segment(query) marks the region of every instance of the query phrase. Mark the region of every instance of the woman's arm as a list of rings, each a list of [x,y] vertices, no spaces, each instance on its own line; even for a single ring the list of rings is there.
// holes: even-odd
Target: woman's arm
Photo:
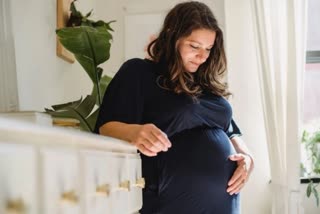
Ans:
[[[158,152],[167,151],[170,146],[171,148],[171,143],[164,132],[163,132],[153,124],[143,124],[145,125],[121,123],[123,122],[110,121],[106,123],[99,128],[99,133],[102,135],[108,136],[120,139],[128,142],[136,146],[140,152],[148,156],[156,156]]]
[[[248,170],[250,174],[254,167],[254,160],[252,155],[249,149],[245,143],[242,139],[241,137],[236,136],[232,138],[231,137],[231,141],[237,153],[243,154],[248,156],[251,160],[250,165],[248,169]]]

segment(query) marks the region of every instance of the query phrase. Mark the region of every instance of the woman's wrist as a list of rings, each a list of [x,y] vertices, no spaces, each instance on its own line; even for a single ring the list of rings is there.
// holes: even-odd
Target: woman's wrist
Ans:
[[[137,131],[138,133],[141,125],[135,124],[127,124],[127,125],[126,129],[128,130],[127,133],[128,133],[126,137],[126,141],[127,141],[132,144],[136,139],[137,133]]]
[[[248,170],[249,173],[251,173],[254,168],[254,159],[252,155],[247,153],[243,154],[246,155],[250,160],[250,166]]]

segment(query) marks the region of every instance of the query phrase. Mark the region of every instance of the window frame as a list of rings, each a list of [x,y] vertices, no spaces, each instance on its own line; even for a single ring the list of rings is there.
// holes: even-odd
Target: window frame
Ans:
[[[320,50],[313,50],[311,51],[306,51],[306,64],[320,63]]]

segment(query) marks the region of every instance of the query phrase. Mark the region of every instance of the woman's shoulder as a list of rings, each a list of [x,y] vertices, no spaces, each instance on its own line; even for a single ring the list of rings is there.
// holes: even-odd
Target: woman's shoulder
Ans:
[[[156,66],[157,68],[156,63],[155,63],[150,60],[138,58],[133,58],[124,62],[121,67],[117,73],[118,75],[133,76],[144,76],[142,77],[152,76],[155,74]]]
[[[155,64],[153,61],[146,59],[137,58],[133,58],[128,60],[123,63],[123,66],[133,68],[139,68],[145,70],[145,69],[149,69],[155,66],[156,66],[156,62]]]

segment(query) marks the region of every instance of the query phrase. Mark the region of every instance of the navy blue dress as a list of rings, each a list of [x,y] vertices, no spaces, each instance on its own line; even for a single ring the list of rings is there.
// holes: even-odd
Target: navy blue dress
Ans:
[[[184,94],[177,94],[159,87],[159,76],[163,67],[149,60],[132,59],[124,63],[111,82],[105,94],[95,129],[98,134],[98,128],[108,121],[118,121],[132,124],[140,124],[153,123],[168,135],[173,146],[166,152],[160,152],[156,157],[148,157],[142,154],[142,173],[147,185],[143,191],[143,208],[139,211],[143,214],[240,214],[239,195],[229,195],[226,191],[228,182],[236,167],[236,163],[229,160],[228,156],[236,152],[229,139],[235,135],[241,135],[240,131],[232,118],[232,109],[227,100],[211,93],[204,93],[196,100]]]

